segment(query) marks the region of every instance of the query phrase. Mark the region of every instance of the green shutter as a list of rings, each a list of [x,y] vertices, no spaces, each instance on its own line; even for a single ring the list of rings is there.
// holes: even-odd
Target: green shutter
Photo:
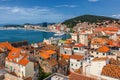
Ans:
[[[10,70],[12,71],[12,66],[10,66]]]

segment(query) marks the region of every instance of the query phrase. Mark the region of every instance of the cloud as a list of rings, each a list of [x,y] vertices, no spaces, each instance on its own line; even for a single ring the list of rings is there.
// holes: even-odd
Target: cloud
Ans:
[[[116,14],[112,15],[112,17],[119,18],[120,18],[120,14]]]
[[[66,5],[58,5],[54,7],[62,7],[73,8],[78,7],[78,5],[70,5],[64,4]]]
[[[87,0],[90,2],[96,2],[100,0],[98,0]]]
[[[41,22],[47,21],[48,22],[54,22],[58,21],[58,22],[68,18],[69,17],[70,17],[69,15],[65,16],[66,15],[57,12],[53,9],[49,8],[39,7],[33,7],[29,8],[21,7],[12,7],[0,6],[0,17],[1,15],[0,22],[3,23],[12,23],[16,22],[20,23],[31,22],[37,23],[38,21]]]

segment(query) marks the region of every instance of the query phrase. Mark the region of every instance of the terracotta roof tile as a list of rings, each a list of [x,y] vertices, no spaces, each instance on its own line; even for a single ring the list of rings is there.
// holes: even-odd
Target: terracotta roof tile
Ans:
[[[28,77],[23,80],[33,80],[32,77]]]
[[[70,58],[78,60],[83,60],[84,58],[84,56],[80,55],[71,55]]]
[[[120,66],[109,64],[105,66],[104,66],[102,70],[102,73],[100,74],[107,76],[120,79]]]
[[[68,65],[68,64],[65,59],[62,59],[58,61],[59,65],[63,66]]]
[[[120,61],[118,60],[113,59],[115,58],[110,58],[109,63],[109,64],[120,65]]]
[[[6,59],[6,61],[11,61],[21,65],[26,66],[26,64],[30,61],[26,58],[28,57],[27,54],[23,53],[21,53],[21,50],[23,49],[19,48],[12,48],[8,55]],[[16,59],[21,59],[18,61],[18,63]]]
[[[7,59],[8,58],[11,59],[18,58],[20,55],[21,49],[19,48],[13,48],[8,55]]]
[[[120,30],[119,28],[115,27],[105,27],[103,28],[96,28],[95,30],[96,32],[103,31],[116,31],[116,33],[119,29]]]
[[[65,59],[69,59],[70,57],[70,55],[64,54],[62,54],[62,58]]]
[[[38,54],[43,58],[46,59],[50,58],[49,54],[43,53]]]
[[[102,57],[98,58],[95,58],[91,61],[101,61],[108,60],[108,57]]]
[[[96,79],[85,76],[81,74],[75,73],[71,73],[69,76],[69,80],[96,80]]]
[[[94,38],[91,40],[91,44],[98,44],[102,45],[106,44],[108,39],[98,38]]]
[[[97,49],[99,50],[96,51],[100,52],[104,52],[105,53],[109,51],[110,50],[107,46],[103,46]]]
[[[74,45],[74,47],[82,47],[86,45],[83,44],[78,44]]]
[[[6,42],[1,42],[0,45],[0,47],[9,49],[10,51],[13,47],[10,43]]]
[[[111,35],[115,34],[117,31],[111,31],[113,32],[109,31],[104,31],[106,34]]]
[[[51,58],[50,57],[51,54],[56,54],[56,51],[52,50],[49,50],[45,51],[47,50],[42,50],[41,53],[38,54],[45,59]]]
[[[50,59],[52,60],[48,60],[49,65],[53,66],[51,67],[58,65],[58,61],[57,63],[56,59]]]
[[[72,49],[72,47],[70,46],[64,46],[64,48],[68,48]]]
[[[25,66],[29,63],[28,56],[25,56],[25,57],[21,59],[21,60],[17,63],[22,65]]]
[[[116,41],[112,40],[109,40],[108,42],[108,46],[113,47],[120,47],[120,43]]]
[[[63,43],[67,44],[71,44],[73,40],[74,39],[68,39]]]
[[[46,53],[51,54],[55,54],[57,52],[53,50],[47,50]]]

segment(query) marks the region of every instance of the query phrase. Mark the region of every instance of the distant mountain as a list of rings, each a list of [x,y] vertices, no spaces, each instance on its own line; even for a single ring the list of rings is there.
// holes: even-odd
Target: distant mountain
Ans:
[[[3,27],[24,27],[24,25],[16,24],[7,24],[3,25]]]
[[[0,24],[0,27],[3,27],[4,24]]]
[[[43,27],[47,27],[48,25],[52,25],[57,23],[52,23],[44,22],[42,23],[38,23],[34,24],[30,23],[26,23],[23,25],[38,25]]]
[[[113,20],[117,21],[120,20],[120,19],[113,18],[109,17],[102,16],[90,15],[81,15],[83,16],[74,17],[76,18],[69,19],[63,22],[63,24],[65,24],[69,27],[71,28],[77,24],[77,23],[82,22],[86,22],[93,23],[102,22],[107,20],[110,21],[115,21]]]

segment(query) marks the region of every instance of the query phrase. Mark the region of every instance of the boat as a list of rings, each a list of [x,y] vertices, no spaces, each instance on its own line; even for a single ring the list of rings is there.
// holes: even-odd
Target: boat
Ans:
[[[61,36],[65,34],[64,32],[58,32],[53,35],[55,36]]]

